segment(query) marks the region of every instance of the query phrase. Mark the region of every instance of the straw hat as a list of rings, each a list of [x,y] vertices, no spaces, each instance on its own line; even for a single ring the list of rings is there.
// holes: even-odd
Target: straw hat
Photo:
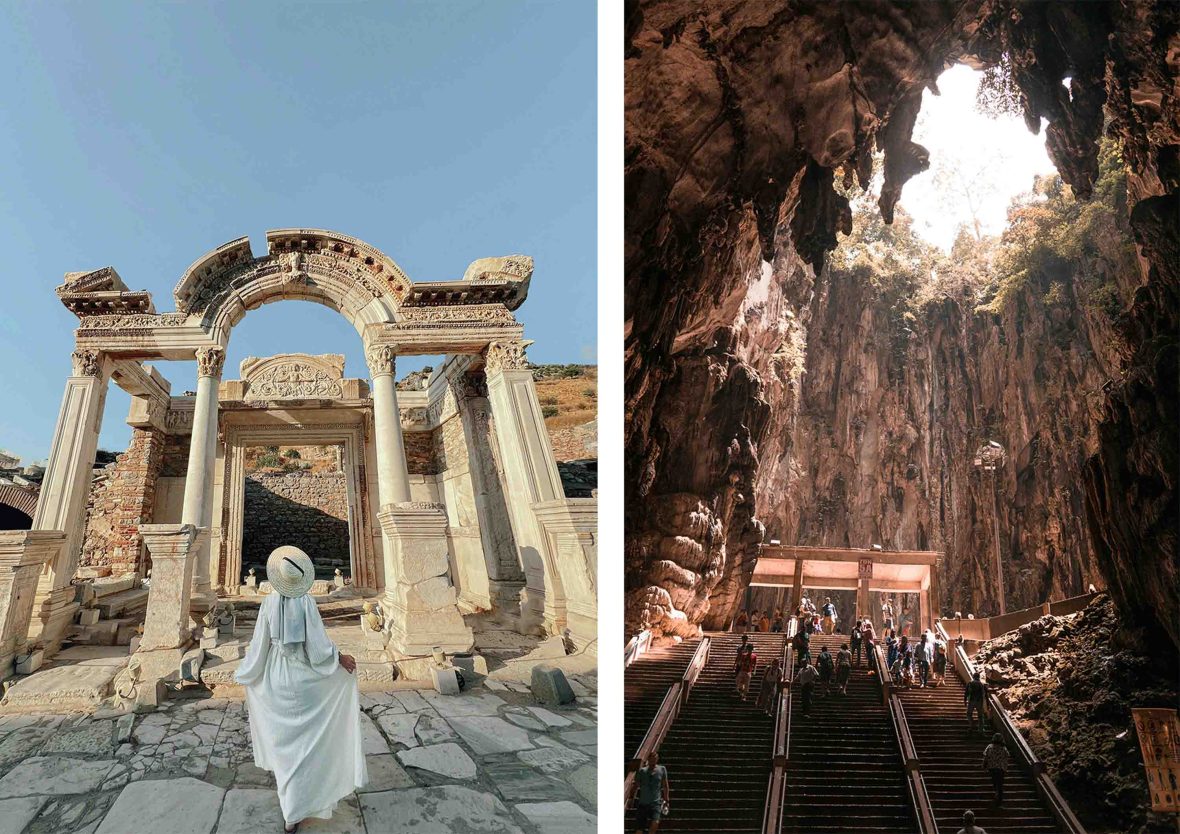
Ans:
[[[275,549],[270,555],[267,564],[267,577],[273,589],[282,596],[292,598],[301,596],[309,591],[314,581],[314,567],[309,556],[299,548],[292,546],[283,546]]]

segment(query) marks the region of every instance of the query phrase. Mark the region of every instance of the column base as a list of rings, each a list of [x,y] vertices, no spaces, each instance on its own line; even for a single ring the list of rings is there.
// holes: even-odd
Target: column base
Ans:
[[[14,657],[25,652],[34,613],[38,575],[46,563],[58,557],[66,538],[65,533],[58,531],[0,531],[0,680],[13,674]],[[55,610],[57,616],[64,616],[71,611]],[[73,586],[67,589],[72,600]]]
[[[56,589],[43,594],[39,591],[34,601],[34,614],[29,631],[29,639],[43,648],[47,657],[51,656],[59,651],[81,605],[75,601],[76,590],[73,585]]]
[[[464,622],[458,609],[456,592],[448,576],[447,518],[441,505],[405,502],[385,505],[379,516],[388,549],[386,566],[387,588],[382,603],[389,640],[388,648],[401,656],[429,655],[436,647],[449,653],[470,651],[474,644],[473,632]]]

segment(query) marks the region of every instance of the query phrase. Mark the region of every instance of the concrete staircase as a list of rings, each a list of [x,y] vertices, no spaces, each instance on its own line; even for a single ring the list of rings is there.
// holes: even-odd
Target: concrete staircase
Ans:
[[[1061,830],[1049,809],[1045,807],[1030,775],[1023,770],[1010,750],[1010,765],[1005,783],[1005,803],[998,809],[992,803],[993,792],[989,774],[982,767],[983,752],[990,740],[990,732],[968,738],[963,699],[964,685],[949,667],[946,681],[938,688],[917,688],[899,693],[917,752],[933,810],[940,831],[957,831],[962,825],[962,812],[972,810],[976,816],[976,824],[991,834],[1048,834]]]
[[[905,777],[905,771],[887,706],[883,704],[880,686],[867,661],[854,666],[846,695],[840,695],[833,682],[832,694],[824,696],[822,684],[817,684],[810,716],[804,718],[798,685],[793,692],[782,830],[791,834],[832,833],[910,834],[917,830]],[[815,659],[825,644],[834,659],[841,643],[847,643],[847,634],[830,636],[812,635],[811,654]]]
[[[724,832],[761,832],[768,779],[772,765],[774,718],[757,709],[755,702],[762,672],[773,658],[782,656],[785,637],[781,634],[750,634],[758,655],[758,666],[751,684],[749,699],[745,703],[735,694],[734,663],[741,635],[728,633],[709,634],[712,639],[709,656],[690,698],[668,733],[660,751],[660,761],[668,770],[671,793],[671,815],[659,825],[661,831]],[[628,830],[634,830],[634,812],[628,814]]]
[[[624,748],[625,764],[634,756],[650,726],[669,688],[681,679],[693,655],[700,643],[700,639],[685,640],[677,645],[653,649],[646,652],[625,669],[624,680],[624,729],[625,739]]]

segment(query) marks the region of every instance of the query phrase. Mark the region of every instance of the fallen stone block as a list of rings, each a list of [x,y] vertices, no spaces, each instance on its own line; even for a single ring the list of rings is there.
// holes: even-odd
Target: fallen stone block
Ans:
[[[43,663],[44,653],[40,648],[26,654],[18,654],[15,659],[15,672],[18,674],[28,675],[38,670]]]
[[[459,684],[457,672],[454,667],[434,667],[431,671],[434,688],[441,694],[446,695],[459,695],[461,690]]]
[[[488,673],[487,661],[482,655],[467,653],[456,654],[451,657],[451,663],[463,671],[469,683],[475,675],[486,677]]]
[[[561,705],[575,702],[575,695],[563,671],[556,667],[545,665],[538,665],[533,668],[531,678],[531,690],[535,698],[544,703],[554,705]]]
[[[83,609],[79,611],[78,624],[84,626],[92,626],[98,623],[101,614],[97,608],[91,608],[89,609]]]

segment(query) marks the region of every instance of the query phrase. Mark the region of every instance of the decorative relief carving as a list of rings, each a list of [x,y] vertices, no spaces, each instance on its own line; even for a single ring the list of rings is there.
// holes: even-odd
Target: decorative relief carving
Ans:
[[[73,376],[97,377],[101,366],[101,351],[95,350],[77,350],[72,353]]]
[[[512,313],[502,304],[481,305],[429,306],[404,306],[399,312],[399,321],[406,323],[419,323],[424,324],[445,323],[496,324],[515,324],[516,320]]]
[[[149,314],[99,315],[87,316],[81,320],[79,329],[86,331],[88,335],[95,335],[89,331],[98,330],[122,331],[130,329],[152,329],[160,327],[176,327],[183,326],[187,320],[187,316],[181,313],[167,313],[159,315]]]
[[[246,401],[296,399],[337,399],[343,397],[343,390],[339,380],[334,378],[322,369],[303,362],[294,361],[270,366],[249,379],[245,397]]]
[[[225,349],[218,346],[198,347],[195,352],[198,365],[198,377],[207,377],[220,378],[225,360]]]
[[[487,373],[495,373],[510,370],[521,370],[529,368],[529,363],[525,352],[527,347],[532,342],[520,341],[513,342],[494,342],[489,345],[485,353],[485,365]]]
[[[486,398],[488,395],[486,375],[482,370],[477,370],[455,375],[449,381],[450,386],[457,400],[465,400],[475,398]]]
[[[396,371],[396,351],[393,346],[386,344],[372,345],[366,349],[366,360],[370,373],[370,377],[374,379],[383,375],[394,375]]]
[[[301,280],[306,280],[308,276],[304,264],[304,254],[299,251],[290,251],[279,256],[280,264],[280,269],[284,276],[284,283],[295,283]]]
[[[174,434],[182,434],[191,432],[193,424],[195,411],[191,409],[177,410],[171,409],[166,412],[165,419],[165,427],[167,432]]]
[[[429,425],[429,413],[427,408],[415,407],[411,408],[400,409],[400,418],[403,428],[423,428]]]

